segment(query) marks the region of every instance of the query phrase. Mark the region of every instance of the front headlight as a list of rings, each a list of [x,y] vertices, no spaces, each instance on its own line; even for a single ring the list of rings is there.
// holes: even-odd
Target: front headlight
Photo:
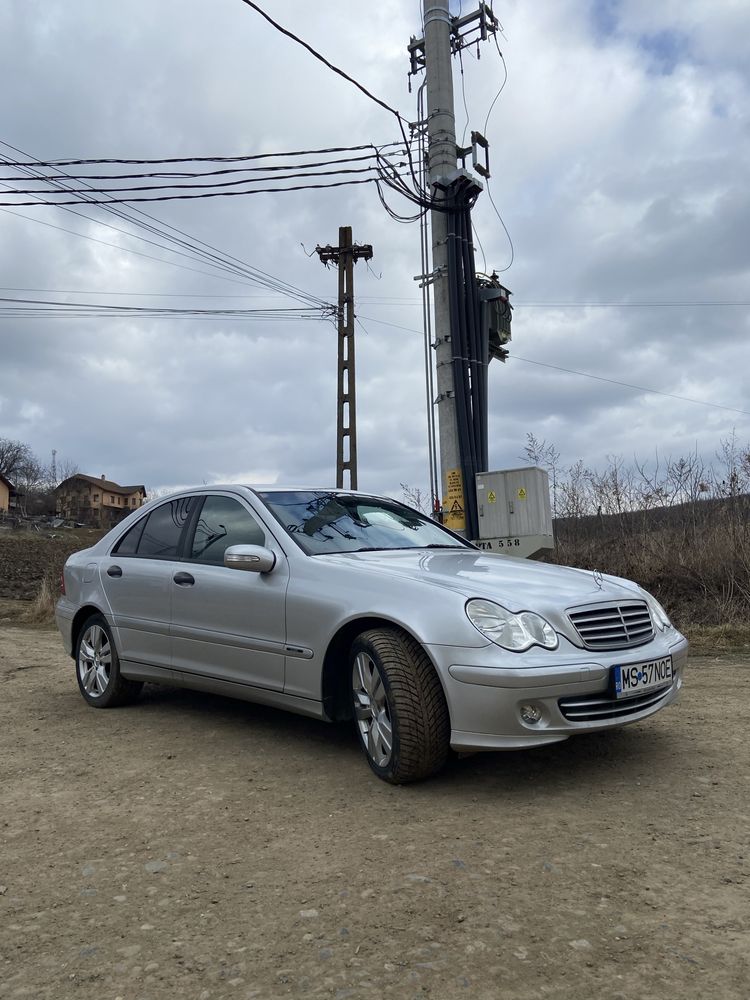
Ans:
[[[642,591],[650,611],[652,619],[659,630],[663,631],[674,628],[665,610],[662,606],[649,592]]]
[[[466,614],[471,622],[481,634],[503,648],[513,651],[524,651],[535,645],[548,649],[555,649],[558,645],[558,636],[550,624],[543,617],[531,612],[512,613],[503,607],[491,601],[480,599],[472,599],[466,603]]]

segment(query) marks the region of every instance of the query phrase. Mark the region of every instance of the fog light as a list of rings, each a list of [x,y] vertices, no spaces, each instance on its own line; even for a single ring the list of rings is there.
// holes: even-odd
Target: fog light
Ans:
[[[527,724],[536,724],[540,722],[542,718],[542,711],[540,707],[532,703],[520,705],[520,715],[523,722]]]

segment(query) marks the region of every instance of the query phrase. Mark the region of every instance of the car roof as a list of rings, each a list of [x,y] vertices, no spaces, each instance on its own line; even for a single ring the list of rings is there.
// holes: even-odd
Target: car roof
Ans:
[[[282,485],[275,484],[270,486],[245,484],[247,488],[259,493],[300,492],[332,493],[337,494],[350,494],[368,496],[375,496],[380,495],[367,491],[363,491],[329,487],[328,486]]]

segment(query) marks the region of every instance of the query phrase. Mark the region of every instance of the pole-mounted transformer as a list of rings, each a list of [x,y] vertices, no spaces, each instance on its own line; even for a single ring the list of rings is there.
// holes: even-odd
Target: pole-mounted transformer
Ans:
[[[481,327],[486,333],[488,345],[488,360],[496,359],[505,362],[510,352],[504,347],[511,339],[512,306],[510,302],[511,292],[500,283],[495,272],[489,277],[477,275],[478,292],[481,305]]]

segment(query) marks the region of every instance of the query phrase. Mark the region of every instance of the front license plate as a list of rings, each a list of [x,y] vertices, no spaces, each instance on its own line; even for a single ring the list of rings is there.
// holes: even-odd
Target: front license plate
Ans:
[[[666,656],[658,659],[629,665],[617,666],[613,667],[615,698],[623,698],[636,695],[657,688],[671,684],[673,676],[672,656]]]

